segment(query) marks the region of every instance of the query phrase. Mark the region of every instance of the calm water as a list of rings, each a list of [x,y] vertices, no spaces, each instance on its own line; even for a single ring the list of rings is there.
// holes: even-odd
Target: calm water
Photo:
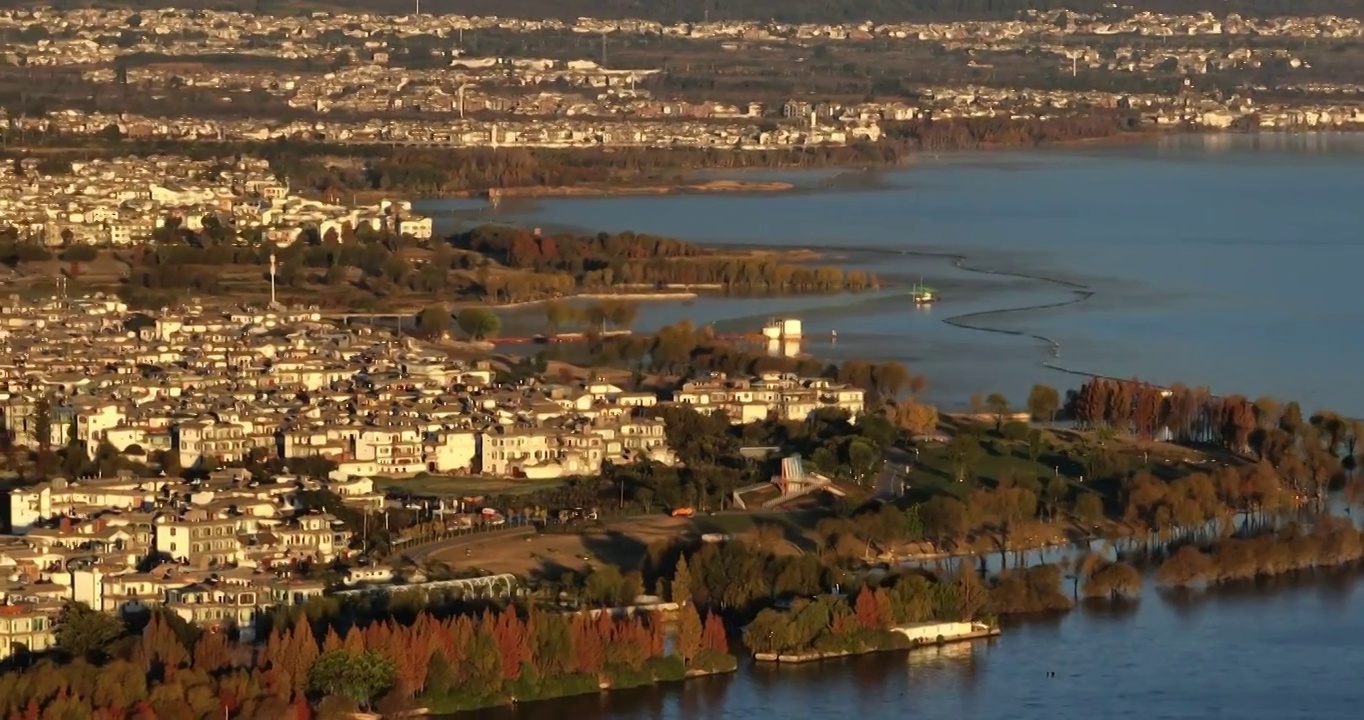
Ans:
[[[827,298],[715,299],[643,305],[639,325],[645,328],[685,318],[727,329],[753,329],[774,313],[804,318],[809,352],[828,357],[867,356],[902,359],[928,376],[933,399],[951,407],[973,392],[1000,390],[1021,401],[1031,383],[1073,384],[1076,380],[1043,366],[1052,348],[1035,339],[961,329],[941,322],[954,316],[1063,302],[1076,296],[1065,286],[1042,281],[969,273],[941,259],[899,253],[905,251],[958,253],[976,268],[1011,271],[1083,284],[1096,292],[1089,300],[1059,308],[973,316],[971,323],[1044,336],[1060,342],[1059,364],[1077,370],[1158,381],[1206,384],[1221,393],[1268,394],[1364,416],[1364,385],[1356,377],[1364,352],[1364,307],[1354,291],[1364,267],[1364,210],[1356,197],[1364,184],[1364,137],[1309,136],[1180,138],[1145,147],[951,156],[880,176],[880,189],[841,190],[822,175],[809,193],[764,196],[693,196],[547,200],[502,217],[527,224],[652,232],[712,243],[829,248],[841,260],[907,284],[920,277],[943,292],[946,300],[930,310],[914,309],[901,291]],[[1127,611],[1079,609],[1061,618],[1010,625],[996,641],[909,653],[886,654],[792,668],[745,667],[736,676],[483,713],[488,718],[605,720],[609,718],[934,718],[1074,720],[1097,718],[1332,719],[1358,716],[1357,668],[1364,666],[1364,595],[1354,575],[1289,587],[1185,596],[1152,591]]]
[[[915,310],[903,293],[769,300],[702,300],[690,305],[648,305],[641,314],[641,327],[686,317],[724,327],[754,329],[773,313],[802,316],[811,339],[805,351],[836,358],[857,355],[904,360],[929,378],[933,400],[956,407],[973,392],[1001,391],[1021,402],[1034,381],[1070,386],[1076,380],[1040,366],[1052,354],[1049,344],[1027,338],[978,332],[944,325],[942,319],[969,313],[1061,302],[1075,297],[1069,288],[1057,284],[964,272],[942,259],[900,254],[901,250],[958,253],[976,268],[1020,272],[1080,283],[1096,291],[1086,302],[1059,308],[975,317],[975,324],[1042,335],[1060,342],[1059,364],[1076,370],[1169,383],[1207,384],[1216,392],[1277,396],[1364,416],[1364,384],[1355,379],[1364,351],[1364,307],[1354,291],[1364,267],[1364,213],[1356,197],[1364,182],[1364,138],[1348,136],[1184,137],[1149,146],[946,156],[880,176],[879,189],[841,189],[822,175],[809,191],[782,195],[690,196],[546,200],[500,216],[505,220],[541,225],[652,232],[712,243],[829,248],[833,257],[908,285],[920,277],[943,292],[945,300],[930,310]],[[897,254],[840,252],[872,247]],[[830,330],[838,331],[838,344],[828,343]]]
[[[482,713],[481,717],[532,720],[783,718],[959,718],[975,720],[1091,720],[1095,718],[1269,720],[1354,718],[1358,716],[1357,668],[1364,662],[1364,599],[1354,577],[1311,580],[1295,587],[1216,592],[1210,595],[1168,594],[1150,589],[1142,601],[1124,610],[1080,608],[1063,617],[1010,624],[996,640],[919,651],[873,655],[788,668],[746,666],[735,676],[692,681],[672,686],[550,702]]]

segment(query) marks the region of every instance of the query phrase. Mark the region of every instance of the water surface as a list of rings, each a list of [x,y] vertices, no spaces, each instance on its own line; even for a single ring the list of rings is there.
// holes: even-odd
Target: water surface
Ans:
[[[1345,135],[1186,136],[1144,146],[950,155],[878,176],[877,186],[765,195],[691,195],[542,200],[499,218],[528,224],[661,233],[707,243],[881,251],[848,255],[852,263],[906,284],[920,277],[946,291],[944,301],[927,312],[916,311],[904,296],[864,300],[701,301],[687,310],[697,323],[726,322],[755,329],[768,314],[789,313],[804,317],[816,337],[837,329],[840,345],[828,355],[903,359],[928,376],[935,401],[958,408],[972,392],[1002,391],[1021,402],[1033,381],[1070,385],[1076,380],[1041,367],[1051,347],[1028,338],[1000,337],[940,325],[945,317],[984,310],[1055,303],[1071,296],[1062,285],[968,274],[944,260],[899,253],[921,251],[963,254],[971,267],[1037,275],[1082,284],[1096,291],[1091,300],[1065,308],[994,316],[988,325],[1050,337],[1061,343],[1060,363],[1076,370],[1169,383],[1208,384],[1216,393],[1268,394],[1364,416],[1364,387],[1355,372],[1364,354],[1364,305],[1355,298],[1356,280],[1364,270],[1364,214],[1356,197],[1364,182],[1364,139]],[[644,310],[640,326],[678,318],[676,309]]]

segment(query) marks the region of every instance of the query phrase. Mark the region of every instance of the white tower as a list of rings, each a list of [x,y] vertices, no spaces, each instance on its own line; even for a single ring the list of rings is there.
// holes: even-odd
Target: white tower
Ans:
[[[270,304],[272,308],[276,305],[276,282],[277,264],[275,254],[272,252],[269,259],[270,263]]]

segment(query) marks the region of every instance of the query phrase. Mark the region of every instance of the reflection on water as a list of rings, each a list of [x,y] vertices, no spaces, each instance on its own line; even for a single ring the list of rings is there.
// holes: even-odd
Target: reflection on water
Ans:
[[[1141,601],[1116,606],[1082,603],[1071,613],[1008,621],[1001,636],[990,640],[789,666],[744,663],[738,673],[665,686],[486,711],[477,717],[537,720],[679,719],[822,718],[858,717],[862,720],[889,720],[910,717],[998,720],[1092,720],[1096,718],[1229,718],[1259,720],[1347,718],[1357,716],[1356,669],[1364,660],[1364,602],[1356,591],[1360,575],[1354,570],[1295,576],[1199,592],[1148,589]]]

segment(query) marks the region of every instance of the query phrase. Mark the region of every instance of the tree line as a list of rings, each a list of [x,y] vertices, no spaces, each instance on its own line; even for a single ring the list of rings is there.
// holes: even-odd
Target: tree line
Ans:
[[[446,617],[420,610],[406,623],[391,618],[358,624],[351,618],[313,619],[296,608],[258,643],[233,640],[226,631],[191,627],[171,614],[158,610],[142,628],[130,629],[114,617],[73,604],[63,612],[56,629],[60,653],[0,675],[0,717],[109,720],[117,718],[289,718],[336,717],[370,708],[390,716],[422,706],[443,712],[598,691],[604,684],[617,689],[735,668],[720,616],[708,613],[703,618],[692,604],[680,610],[678,639],[670,651],[665,645],[663,624],[655,617],[614,618],[610,613],[570,615],[508,606]]]
[[[1364,536],[1348,517],[1323,516],[1318,518],[1308,527],[1295,523],[1276,531],[1241,537],[1227,536],[1208,543],[1190,543],[1179,546],[1158,568],[1156,579],[1163,584],[1180,587],[1213,585],[1356,563],[1364,556]]]
[[[1239,455],[1249,455],[1268,465],[1302,498],[1319,501],[1334,482],[1353,476],[1359,465],[1360,439],[1364,437],[1364,424],[1324,409],[1306,417],[1297,402],[1282,403],[1266,396],[1253,401],[1239,395],[1216,397],[1207,388],[1191,388],[1178,384],[1164,390],[1142,382],[1096,378],[1089,380],[1067,398],[1068,411],[1080,426],[1150,439],[1162,432],[1175,442],[1194,445],[1212,444]]]
[[[582,288],[625,286],[680,285],[715,285],[742,290],[777,291],[824,291],[874,288],[877,279],[861,271],[844,271],[834,266],[812,267],[760,258],[737,257],[675,239],[626,232],[591,236],[563,233],[550,235],[504,226],[483,225],[449,238],[454,247],[479,253],[511,268],[546,273],[569,273]]]

